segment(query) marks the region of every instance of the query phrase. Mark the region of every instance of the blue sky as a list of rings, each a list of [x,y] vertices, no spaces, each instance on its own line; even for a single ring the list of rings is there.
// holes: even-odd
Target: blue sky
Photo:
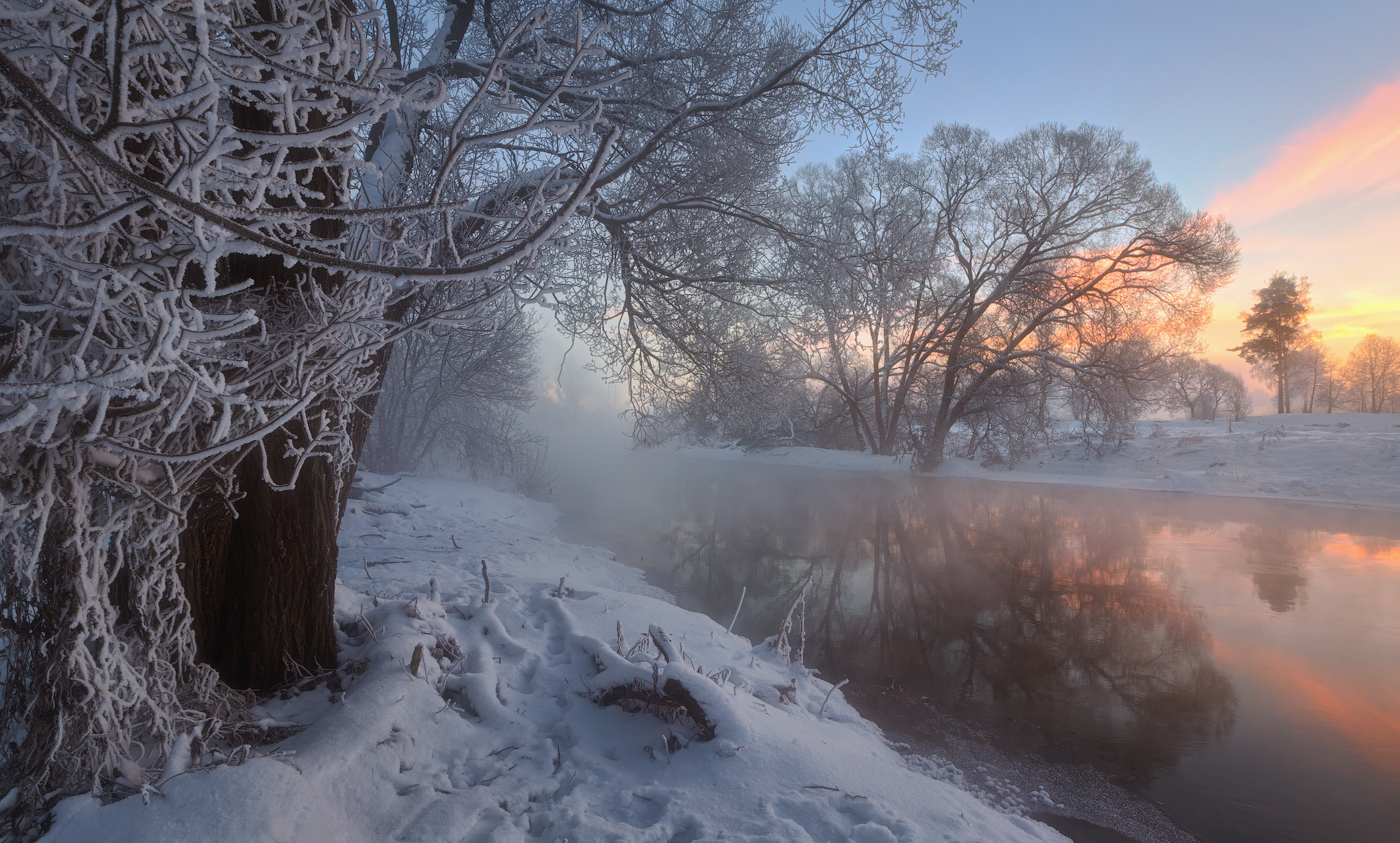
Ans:
[[[963,121],[1005,137],[1040,122],[1094,123],[1121,128],[1153,161],[1159,175],[1177,185],[1189,205],[1204,206],[1219,189],[1252,176],[1290,134],[1362,99],[1374,86],[1400,78],[1400,3],[1395,0],[1345,0],[1329,3],[1179,0],[1159,3],[1094,0],[976,0],[965,7],[959,25],[960,48],[951,55],[946,74],[921,83],[906,101],[906,121],[895,137],[900,149],[912,153],[933,124]],[[821,138],[805,151],[803,160],[825,160],[845,150],[844,138]]]

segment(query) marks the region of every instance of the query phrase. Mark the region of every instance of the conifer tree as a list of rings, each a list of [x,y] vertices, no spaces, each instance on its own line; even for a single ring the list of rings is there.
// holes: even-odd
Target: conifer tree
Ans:
[[[1239,346],[1231,349],[1252,365],[1269,367],[1273,372],[1277,396],[1277,413],[1286,413],[1287,382],[1286,361],[1288,352],[1308,340],[1307,316],[1312,310],[1308,280],[1278,271],[1265,287],[1254,292],[1258,300],[1250,311],[1241,314],[1244,324],[1243,333],[1247,339]]]

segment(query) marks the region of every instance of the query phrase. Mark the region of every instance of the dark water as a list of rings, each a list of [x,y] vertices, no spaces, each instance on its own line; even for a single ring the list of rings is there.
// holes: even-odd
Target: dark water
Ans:
[[[1209,841],[1340,841],[1392,843],[1400,839],[1400,516],[1393,512],[1190,496],[850,474],[641,456],[614,470],[605,489],[558,483],[564,537],[609,547],[687,605],[728,624],[743,588],[748,593],[734,631],[757,641],[772,635],[807,578],[806,661],[830,679],[852,678],[853,701],[893,733],[915,734],[920,721],[951,718],[994,736],[1004,747],[1054,765],[1089,765],[1160,806],[1183,827]]]

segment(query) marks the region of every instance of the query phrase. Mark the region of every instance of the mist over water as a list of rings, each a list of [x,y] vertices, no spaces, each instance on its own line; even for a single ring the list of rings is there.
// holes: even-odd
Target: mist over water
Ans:
[[[558,468],[555,491],[564,539],[609,547],[686,605],[728,624],[743,588],[748,593],[734,631],[756,642],[774,633],[808,575],[807,662],[833,681],[851,677],[851,699],[913,752],[955,761],[963,787],[1000,788],[1025,811],[1046,808],[1025,794],[1044,784],[1053,802],[1080,801],[1091,810],[1062,810],[1105,825],[1114,809],[1109,778],[1158,803],[1194,833],[1212,841],[1389,841],[1400,824],[1400,675],[1400,526],[1391,512],[1271,502],[789,469],[627,450],[624,425],[576,411],[572,437],[550,447]],[[1143,818],[1114,826],[1141,839],[1172,839],[1172,830]]]

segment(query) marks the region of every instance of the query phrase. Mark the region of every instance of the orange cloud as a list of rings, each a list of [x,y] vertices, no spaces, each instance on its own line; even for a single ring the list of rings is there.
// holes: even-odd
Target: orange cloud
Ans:
[[[1239,344],[1240,324],[1236,315],[1253,305],[1252,290],[1262,286],[1273,272],[1282,270],[1311,278],[1315,310],[1310,321],[1340,360],[1364,334],[1400,335],[1400,264],[1394,260],[1394,248],[1400,227],[1400,79],[1375,88],[1354,106],[1293,134],[1279,147],[1275,158],[1244,182],[1218,191],[1210,208],[1236,225],[1241,236],[1242,263],[1235,283],[1215,296],[1215,319],[1204,334],[1212,359],[1238,372],[1243,363],[1226,349]]]
[[[1210,205],[1214,210],[1242,227],[1270,220],[1290,210],[1321,200],[1370,194],[1400,192],[1400,80],[1377,87],[1348,112],[1330,117],[1293,136],[1282,146],[1276,159],[1245,183],[1218,194]]]

